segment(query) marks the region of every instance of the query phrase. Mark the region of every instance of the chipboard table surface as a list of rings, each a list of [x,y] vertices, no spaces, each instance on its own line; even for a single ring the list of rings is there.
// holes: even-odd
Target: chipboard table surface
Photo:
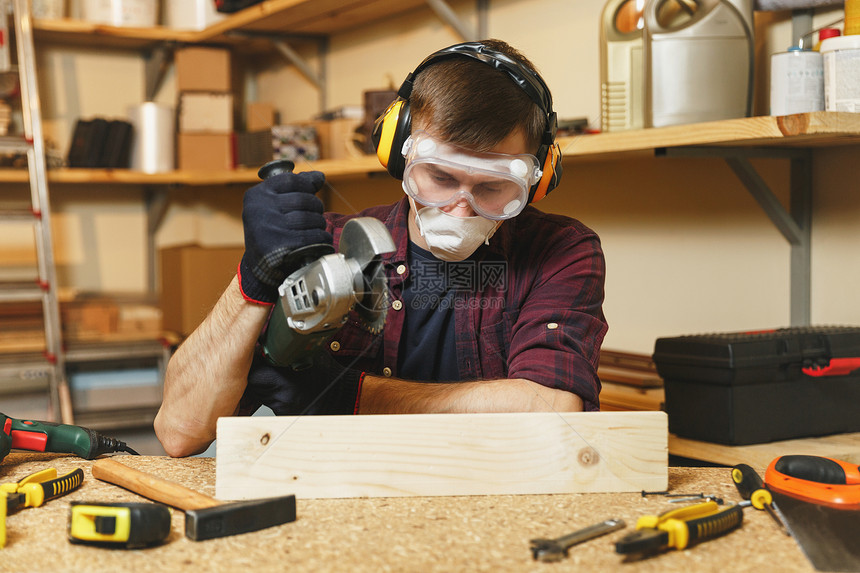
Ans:
[[[157,547],[134,550],[105,549],[71,544],[67,539],[69,504],[73,501],[146,501],[137,495],[91,477],[92,462],[65,455],[13,452],[0,463],[0,483],[15,481],[38,470],[54,466],[60,475],[81,466],[86,474],[81,488],[39,507],[24,509],[6,518],[7,544],[0,552],[0,571],[29,573],[75,571],[89,572],[260,571],[587,571],[656,572],[761,571],[808,572],[815,571],[792,538],[781,533],[765,512],[746,509],[742,528],[722,537],[684,551],[671,551],[646,560],[626,563],[614,551],[614,542],[633,529],[638,516],[657,513],[676,507],[661,496],[644,497],[639,493],[331,499],[298,499],[297,521],[258,532],[196,543],[184,537],[184,514],[172,509],[172,530],[167,542]],[[215,492],[215,460],[211,458],[174,459],[163,457],[116,455],[117,461],[210,495]],[[571,549],[568,559],[557,563],[536,563],[529,552],[529,539],[541,537],[554,538],[609,518],[622,518],[628,527]],[[703,493],[716,495],[728,502],[740,501],[727,468],[674,468],[669,468],[669,490],[674,493]]]

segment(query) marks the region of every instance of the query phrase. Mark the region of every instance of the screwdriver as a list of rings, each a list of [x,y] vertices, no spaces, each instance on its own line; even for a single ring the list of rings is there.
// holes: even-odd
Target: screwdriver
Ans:
[[[656,516],[652,515],[641,516],[637,521],[636,531],[624,537],[616,543],[616,552],[627,556],[649,555],[668,548],[682,550],[696,543],[716,538],[740,526],[743,519],[743,508],[737,504],[724,508],[712,501],[697,504],[672,510]]]
[[[759,510],[765,510],[774,520],[787,536],[790,534],[782,521],[773,508],[773,499],[771,493],[765,486],[761,478],[755,470],[750,466],[746,464],[738,464],[733,466],[731,475],[738,491],[742,498],[749,501],[751,506]]]

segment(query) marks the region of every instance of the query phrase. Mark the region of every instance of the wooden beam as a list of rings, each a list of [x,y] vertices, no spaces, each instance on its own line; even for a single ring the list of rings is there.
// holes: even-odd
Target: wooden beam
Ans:
[[[216,448],[216,497],[223,500],[248,499],[293,494],[300,498],[324,498],[604,492],[625,492],[667,489],[668,476],[667,416],[662,412],[598,412],[590,413],[531,413],[270,417],[231,417],[218,420]]]
[[[669,450],[672,455],[731,466],[741,463],[745,463],[757,469],[764,469],[776,458],[787,453],[829,457],[860,465],[860,433],[847,433],[827,436],[804,438],[741,446],[733,446],[699,441],[680,437],[673,434],[669,435]]]

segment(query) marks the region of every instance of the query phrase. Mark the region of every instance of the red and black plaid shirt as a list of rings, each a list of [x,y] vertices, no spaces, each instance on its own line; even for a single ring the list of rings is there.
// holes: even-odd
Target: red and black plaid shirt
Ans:
[[[550,387],[570,391],[581,397],[587,410],[599,410],[600,383],[596,374],[600,347],[608,328],[602,309],[604,294],[605,263],[598,235],[577,220],[527,207],[520,215],[503,223],[487,245],[481,246],[476,253],[473,272],[461,274],[455,307],[456,347],[461,381],[522,378]],[[381,220],[391,232],[397,250],[385,257],[390,303],[383,334],[369,334],[353,312],[347,324],[335,335],[331,353],[342,364],[377,375],[397,377],[398,354],[406,306],[397,304],[410,271],[407,264],[408,237],[407,222],[409,203],[405,198],[392,205],[374,207],[353,215],[325,214],[337,248],[343,224],[353,217],[371,216]]]

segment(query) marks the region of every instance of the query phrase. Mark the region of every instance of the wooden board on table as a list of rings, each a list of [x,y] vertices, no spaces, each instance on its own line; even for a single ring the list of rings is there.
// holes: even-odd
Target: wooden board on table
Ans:
[[[743,463],[758,469],[767,467],[771,461],[782,455],[795,454],[823,456],[841,460],[860,465],[860,433],[846,433],[835,435],[778,441],[767,443],[738,446],[733,446],[694,440],[680,437],[673,434],[669,436],[669,451],[673,455],[730,466]]]
[[[642,388],[663,388],[663,382],[657,371],[656,367],[651,356],[640,354],[602,349],[598,367],[598,375],[601,381],[627,385]]]
[[[227,417],[218,420],[216,448],[216,497],[223,500],[249,499],[294,494],[299,498],[324,498],[620,492],[667,489],[667,416],[661,412],[591,412],[587,413],[521,413],[268,417]]]
[[[627,384],[611,382],[601,379],[602,387],[600,395],[600,403],[601,411],[618,411],[637,410],[656,411],[662,409],[665,399],[665,393],[663,387],[640,387]]]

